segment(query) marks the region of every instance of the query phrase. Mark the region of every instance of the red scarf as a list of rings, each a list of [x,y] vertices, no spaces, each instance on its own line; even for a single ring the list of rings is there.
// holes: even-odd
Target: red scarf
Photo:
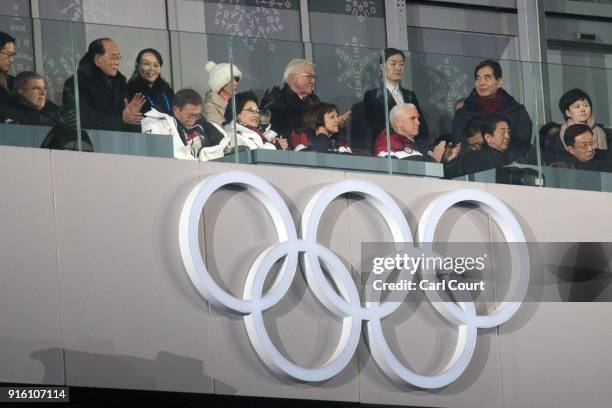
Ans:
[[[476,95],[476,101],[481,108],[485,111],[488,116],[496,112],[499,108],[503,97],[501,92],[498,91],[494,97],[486,98],[481,97],[478,95]]]

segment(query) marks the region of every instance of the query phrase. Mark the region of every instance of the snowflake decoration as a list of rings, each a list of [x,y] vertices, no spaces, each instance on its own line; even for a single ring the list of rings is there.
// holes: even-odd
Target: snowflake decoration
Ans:
[[[364,93],[365,89],[372,87],[375,82],[377,77],[376,62],[379,56],[376,52],[368,52],[364,54],[364,50],[363,45],[359,43],[356,37],[353,37],[350,44],[346,43],[344,47],[336,50],[338,73],[338,82],[343,83],[350,89],[353,90],[358,98],[362,98]]]
[[[345,11],[350,15],[356,16],[362,24],[367,18],[372,16],[376,13],[376,9],[375,4],[373,0],[346,0]]]
[[[430,102],[441,109],[453,113],[455,101],[467,94],[467,85],[468,75],[457,67],[452,65],[448,57],[445,57],[443,64],[438,65],[434,68],[429,68],[427,71],[429,82],[430,98]]]
[[[277,33],[284,30],[284,26],[281,21],[279,9],[289,9],[292,5],[290,1],[263,0],[256,0],[257,7],[253,8],[247,8],[238,4],[239,0],[222,1],[218,4],[214,19],[215,24],[222,27],[229,35],[239,37],[244,37],[243,43],[249,51],[253,51],[256,45],[264,41],[268,42],[268,47],[271,51],[275,51],[275,45],[269,41],[269,36],[273,33]]]
[[[70,0],[64,9],[60,10],[60,14],[67,16],[68,19],[72,21],[81,21],[86,12],[88,19],[89,22],[98,23],[103,22],[105,17],[109,17],[109,0],[89,0],[85,6],[84,0]]]

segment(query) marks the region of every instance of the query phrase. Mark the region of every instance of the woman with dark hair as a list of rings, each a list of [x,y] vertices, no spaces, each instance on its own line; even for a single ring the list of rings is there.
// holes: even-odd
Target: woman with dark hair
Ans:
[[[172,101],[174,92],[170,85],[161,76],[161,68],[163,65],[163,60],[161,55],[156,49],[148,48],[140,51],[136,57],[135,68],[133,75],[127,83],[128,94],[129,98],[138,93],[142,93],[147,100],[141,111],[143,114],[153,109],[166,114],[172,115]]]
[[[293,146],[295,151],[306,150],[311,150],[323,153],[344,153],[353,154],[344,135],[340,131],[340,120],[338,116],[338,111],[336,106],[329,103],[322,102],[308,107],[304,115],[304,121],[305,129],[292,133]]]
[[[584,124],[590,127],[593,133],[596,149],[603,150],[608,150],[607,136],[601,125],[597,124],[595,115],[592,110],[593,107],[591,99],[587,93],[580,89],[573,89],[563,94],[559,101],[559,108],[565,120],[561,127],[559,134],[560,142],[567,151],[567,146],[564,139],[565,130],[569,127],[575,124]]]
[[[269,126],[265,131],[260,128],[260,111],[258,107],[258,97],[252,92],[243,92],[235,95],[237,116],[235,123],[232,117],[232,110],[230,104],[225,111],[225,129],[230,136],[230,143],[228,148],[233,148],[234,144],[234,124],[236,132],[236,141],[239,146],[246,146],[249,150],[260,149],[279,149],[286,150],[288,146],[287,140],[281,137],[279,138],[277,133],[269,129]]]

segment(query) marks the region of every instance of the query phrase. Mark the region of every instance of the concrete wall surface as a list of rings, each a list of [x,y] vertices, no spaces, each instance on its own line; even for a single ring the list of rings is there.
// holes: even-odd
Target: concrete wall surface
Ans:
[[[1,190],[0,209],[0,258],[0,382],[59,384],[82,386],[348,401],[377,404],[440,407],[605,407],[612,398],[608,372],[612,366],[612,330],[608,322],[612,309],[610,302],[564,303],[567,287],[549,290],[545,299],[559,302],[526,302],[509,321],[496,328],[478,330],[475,352],[463,374],[448,386],[435,390],[420,389],[389,379],[377,365],[363,336],[349,364],[333,378],[319,383],[296,382],[270,370],[253,349],[240,314],[209,304],[194,288],[183,266],[178,243],[179,214],[186,197],[199,181],[224,171],[242,170],[264,178],[282,195],[297,228],[309,200],[322,188],[336,182],[355,179],[371,182],[389,193],[399,205],[414,235],[427,205],[441,195],[464,187],[490,193],[505,203],[516,216],[529,242],[562,242],[560,253],[541,251],[531,277],[558,282],[565,266],[556,261],[561,255],[570,265],[581,242],[612,242],[612,194],[592,192],[462,182],[413,177],[272,166],[256,166],[7,147],[0,147]],[[257,197],[234,185],[215,192],[205,206],[200,226],[200,246],[208,269],[220,287],[240,298],[248,271],[261,252],[277,242],[272,220]],[[319,366],[331,356],[341,333],[342,320],[318,301],[299,270],[287,294],[264,314],[265,325],[275,346],[291,361],[305,367]],[[381,322],[386,341],[399,360],[420,374],[432,374],[444,366],[452,356],[458,327],[444,320],[424,296],[414,296]],[[317,241],[334,252],[347,267],[356,283],[360,280],[361,242],[392,240],[382,216],[360,196],[347,194],[331,202],[318,226]],[[478,242],[503,241],[500,228],[476,206],[460,205],[449,209],[436,230],[436,240],[448,242]],[[609,273],[608,254],[604,248],[599,268]],[[610,298],[610,287],[597,288],[598,299]],[[478,305],[485,312],[494,306]]]

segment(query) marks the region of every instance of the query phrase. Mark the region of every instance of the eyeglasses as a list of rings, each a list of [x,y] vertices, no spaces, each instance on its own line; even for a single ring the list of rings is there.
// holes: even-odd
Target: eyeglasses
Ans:
[[[186,116],[187,119],[190,120],[196,121],[200,119],[202,116],[202,115],[198,113],[199,114],[187,113]]]
[[[120,54],[111,54],[109,58],[113,62],[121,61],[122,58]]]
[[[32,87],[28,88],[21,88],[24,90],[34,90],[41,94],[46,94],[47,90],[45,87]]]
[[[260,115],[262,111],[256,108],[250,108],[248,109],[243,109],[243,111],[246,111],[254,115]]]
[[[300,76],[304,76],[305,77],[309,80],[316,80],[317,76],[315,74],[305,73],[301,73]]]
[[[589,147],[590,147],[594,148],[596,145],[595,141],[590,141],[592,142],[586,142],[579,145],[575,145],[574,148],[575,149],[581,150],[585,150]]]
[[[14,59],[16,55],[16,53],[12,53],[4,51],[0,51],[0,55],[1,54],[5,55],[8,59]]]

